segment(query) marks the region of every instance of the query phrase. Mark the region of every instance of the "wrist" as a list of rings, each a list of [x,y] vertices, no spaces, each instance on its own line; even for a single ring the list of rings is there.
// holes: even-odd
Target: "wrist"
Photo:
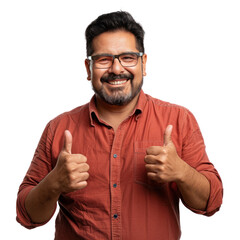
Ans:
[[[189,178],[191,178],[193,173],[192,169],[186,162],[181,159],[180,158],[181,162],[181,167],[179,168],[180,170],[178,174],[178,177],[176,181],[177,184],[183,184],[187,182]]]
[[[46,183],[46,188],[52,198],[58,198],[62,192],[60,186],[60,185],[57,180],[56,174],[54,170],[54,168],[46,177],[44,180]]]

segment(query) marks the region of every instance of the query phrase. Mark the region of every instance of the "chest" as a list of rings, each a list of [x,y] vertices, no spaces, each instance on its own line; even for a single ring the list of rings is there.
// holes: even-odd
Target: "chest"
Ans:
[[[90,168],[89,172],[90,176],[88,185],[96,190],[104,185],[108,188],[109,184],[114,185],[134,183],[148,184],[148,180],[146,174],[144,158],[146,154],[146,149],[152,146],[163,146],[163,135],[168,122],[160,121],[152,119],[145,122],[143,118],[138,120],[131,118],[119,125],[118,129],[115,131],[111,127],[99,124],[88,129],[82,130],[75,129],[74,133],[74,138],[73,153],[80,153],[86,156],[88,164]],[[179,155],[181,155],[181,140],[175,137],[177,134],[173,132],[173,140],[175,143]]]

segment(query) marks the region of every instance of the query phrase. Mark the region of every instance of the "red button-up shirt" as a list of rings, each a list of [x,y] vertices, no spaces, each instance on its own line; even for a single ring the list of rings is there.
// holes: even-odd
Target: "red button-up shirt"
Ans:
[[[36,224],[31,221],[24,206],[25,199],[30,190],[35,186],[54,168],[63,144],[63,133],[67,128],[73,135],[72,153],[80,153],[86,156],[90,168],[87,188],[70,193],[61,195],[58,201],[60,208],[56,221],[56,240],[98,239],[151,240],[178,240],[181,234],[179,219],[179,202],[180,194],[175,183],[156,184],[147,178],[144,159],[147,148],[151,146],[163,146],[163,136],[165,129],[169,124],[173,125],[172,139],[181,158],[198,171],[207,177],[210,183],[211,191],[206,211],[191,210],[200,214],[211,215],[219,209],[222,201],[222,186],[220,177],[212,164],[208,160],[203,139],[197,123],[193,115],[185,108],[155,99],[141,92],[137,105],[133,112],[119,127],[116,132],[106,123],[99,118],[95,103],[94,96],[90,103],[63,114],[48,123],[44,131],[29,169],[19,189],[17,204],[17,220],[28,229],[44,224]]]

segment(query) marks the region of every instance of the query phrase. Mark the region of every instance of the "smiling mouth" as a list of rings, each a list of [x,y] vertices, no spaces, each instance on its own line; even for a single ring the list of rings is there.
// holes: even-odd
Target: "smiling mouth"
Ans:
[[[125,80],[127,79],[123,80],[117,80],[107,81],[107,83],[109,83],[111,85],[121,85],[127,82],[129,79]]]
[[[132,81],[134,77],[133,74],[120,74],[118,75],[111,73],[107,75],[102,77],[100,80],[102,83],[107,83],[112,86],[124,85],[125,84],[130,80]]]

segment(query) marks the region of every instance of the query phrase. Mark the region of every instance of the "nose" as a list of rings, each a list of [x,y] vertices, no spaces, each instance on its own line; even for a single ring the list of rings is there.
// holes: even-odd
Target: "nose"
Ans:
[[[124,70],[124,69],[120,62],[118,58],[115,58],[112,64],[112,65],[108,70],[108,71],[117,75],[125,71]]]

